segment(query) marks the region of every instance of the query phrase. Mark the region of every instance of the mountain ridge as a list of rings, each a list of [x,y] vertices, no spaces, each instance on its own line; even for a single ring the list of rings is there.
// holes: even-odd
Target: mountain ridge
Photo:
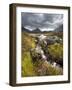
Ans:
[[[47,30],[43,31],[42,31],[38,28],[35,29],[31,31],[32,30],[27,29],[24,27],[22,27],[22,31],[30,33],[41,33],[54,32],[63,32],[63,24],[62,24],[53,31],[45,31]]]

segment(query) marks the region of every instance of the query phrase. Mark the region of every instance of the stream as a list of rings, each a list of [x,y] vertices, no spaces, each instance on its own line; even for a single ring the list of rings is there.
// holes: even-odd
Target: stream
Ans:
[[[52,62],[48,60],[48,54],[47,56],[41,45],[41,41],[42,42],[46,45],[45,46],[47,45],[47,41],[46,40],[45,41],[46,37],[45,35],[40,35],[36,41],[35,40],[36,44],[36,47],[33,49],[31,49],[31,53],[33,50],[37,53],[40,54],[40,55],[42,59],[43,60],[47,63],[49,63],[52,67],[61,68],[62,70],[62,68],[59,64],[54,61],[54,63],[52,60]],[[47,48],[47,47],[46,46],[46,48]]]

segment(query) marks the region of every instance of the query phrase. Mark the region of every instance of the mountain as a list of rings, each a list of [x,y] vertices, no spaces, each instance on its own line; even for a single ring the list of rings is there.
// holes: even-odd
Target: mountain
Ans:
[[[63,24],[62,24],[53,31],[55,32],[63,32]]]
[[[38,28],[36,28],[36,29],[31,32],[33,33],[41,33],[41,30]]]
[[[23,27],[22,26],[22,31],[27,32],[29,32],[30,34],[31,31]]]
[[[41,33],[40,29],[37,28],[33,30],[32,31],[23,27],[22,26],[22,31],[30,33]]]
[[[22,27],[22,31],[29,33],[43,33],[51,32],[53,31],[48,31],[46,30],[47,31],[42,31],[38,28],[35,29],[31,31],[32,30],[27,29],[24,27]],[[58,30],[57,29],[57,31],[58,31]]]

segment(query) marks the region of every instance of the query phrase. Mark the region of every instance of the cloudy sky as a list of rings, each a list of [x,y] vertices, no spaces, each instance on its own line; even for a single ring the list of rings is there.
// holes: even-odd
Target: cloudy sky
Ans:
[[[53,30],[63,23],[63,14],[51,14],[37,13],[26,13],[22,12],[21,15],[22,26],[26,28],[27,29],[31,30],[31,31],[37,28],[38,28],[43,31],[45,30],[46,31],[52,31]]]

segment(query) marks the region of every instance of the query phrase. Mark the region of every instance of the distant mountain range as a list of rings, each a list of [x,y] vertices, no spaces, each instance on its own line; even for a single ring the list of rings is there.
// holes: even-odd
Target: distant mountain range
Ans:
[[[23,27],[22,26],[22,31],[30,33],[41,33],[42,31],[41,30],[37,28],[33,30],[32,31]]]
[[[32,30],[27,29],[24,27],[22,27],[22,31],[30,33],[42,33],[51,32],[53,31],[42,31],[38,28],[35,29],[31,31]],[[53,32],[63,32],[63,24],[61,25],[54,30]]]
[[[32,31],[30,32],[37,33],[41,33],[42,31],[38,28],[37,28]]]

